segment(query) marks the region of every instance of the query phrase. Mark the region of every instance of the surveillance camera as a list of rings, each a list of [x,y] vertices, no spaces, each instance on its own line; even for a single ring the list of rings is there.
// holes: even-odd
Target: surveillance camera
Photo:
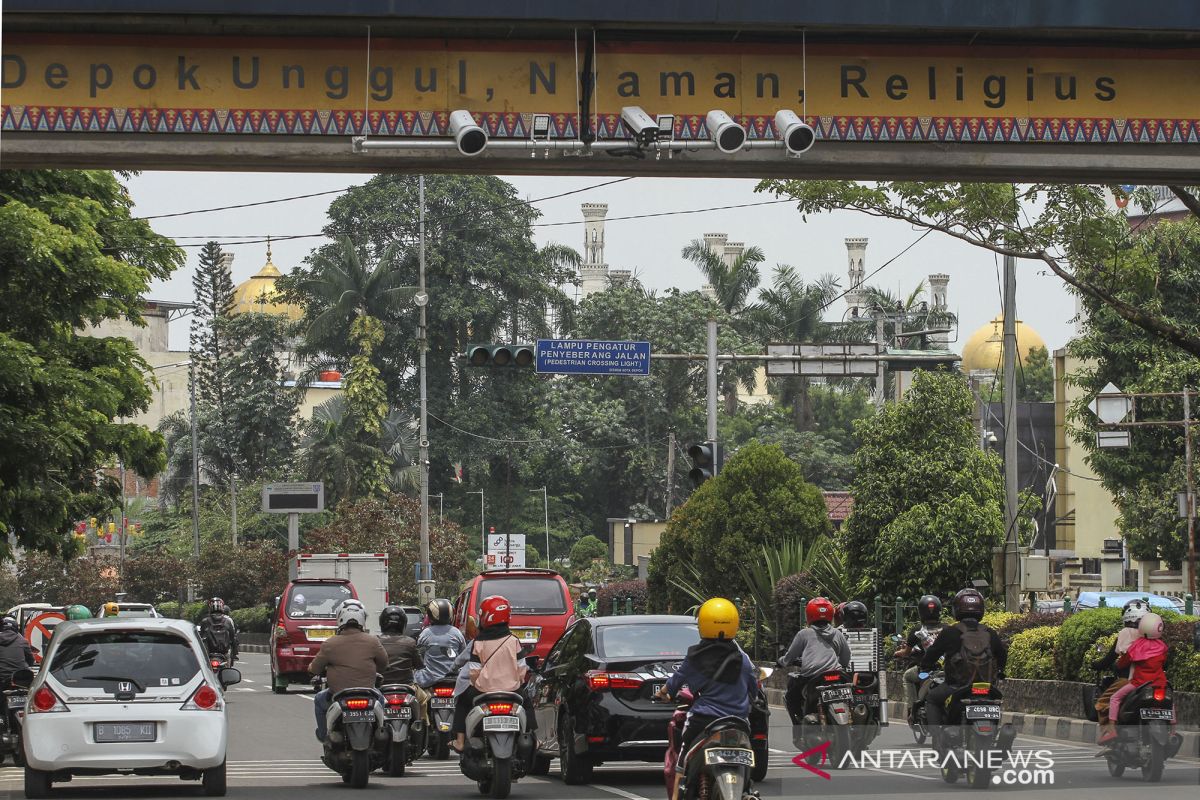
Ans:
[[[469,111],[463,110],[456,110],[449,115],[449,131],[454,138],[458,149],[463,155],[470,156],[477,155],[485,149],[488,143],[488,137],[485,131],[477,125]]]
[[[808,125],[793,111],[784,109],[777,112],[775,116],[775,129],[777,138],[783,141],[784,145],[788,152],[794,155],[798,155],[805,152],[813,146],[816,136],[815,131]]]
[[[707,130],[721,152],[731,154],[741,149],[745,143],[747,136],[745,129],[736,123],[726,112],[719,110],[711,110],[706,116],[705,122]]]
[[[639,145],[645,146],[655,142],[659,132],[658,122],[647,114],[642,108],[635,106],[627,106],[622,108],[621,116],[623,124]]]

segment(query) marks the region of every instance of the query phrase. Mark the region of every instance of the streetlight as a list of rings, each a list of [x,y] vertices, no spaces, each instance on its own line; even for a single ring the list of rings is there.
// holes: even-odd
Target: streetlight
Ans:
[[[485,520],[484,501],[485,497],[484,490],[468,491],[465,494],[480,494],[481,500],[481,514],[480,519],[481,541],[481,558],[486,562],[486,537]]]
[[[418,343],[419,347],[419,426],[421,518],[420,527],[420,578],[418,582],[418,595],[423,603],[432,601],[435,589],[432,577],[432,566],[430,562],[429,504],[429,447],[427,417],[427,370],[426,363],[428,342],[426,330],[427,322],[426,317],[429,298],[425,284],[425,188],[424,175],[419,177],[419,265],[418,290],[413,300],[419,309]]]
[[[544,506],[545,528],[546,560],[546,568],[550,569],[550,554],[548,514],[548,502],[547,487],[544,486],[539,489],[529,490],[534,493],[540,492],[543,496]]]

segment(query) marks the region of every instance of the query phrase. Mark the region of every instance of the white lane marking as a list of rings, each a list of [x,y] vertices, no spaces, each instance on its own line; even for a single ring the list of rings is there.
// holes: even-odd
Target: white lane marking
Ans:
[[[626,798],[626,800],[649,800],[649,798],[614,787],[593,783],[589,787],[599,790],[621,797]]]
[[[244,677],[243,677],[242,681],[246,683],[255,683],[255,681],[251,679]]]
[[[314,701],[314,695],[302,694],[292,694],[291,696],[301,697],[310,701]]]

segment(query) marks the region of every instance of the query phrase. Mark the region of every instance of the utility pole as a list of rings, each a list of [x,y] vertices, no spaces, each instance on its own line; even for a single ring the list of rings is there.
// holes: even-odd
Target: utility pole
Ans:
[[[121,494],[121,520],[119,534],[119,568],[118,573],[120,590],[124,590],[124,574],[126,535],[128,525],[126,483],[126,469],[122,460],[120,466]]]
[[[671,516],[673,504],[675,465],[675,452],[676,446],[675,433],[673,430],[669,432],[668,441],[667,472],[667,483],[665,503],[665,516],[669,522]]]
[[[467,491],[466,494],[472,494],[479,493],[481,498],[480,515],[481,549],[481,557],[484,567],[486,564],[486,539],[485,516],[485,494],[483,490],[477,491]]]
[[[717,347],[717,323],[715,319],[710,318],[707,323],[707,439],[713,447],[713,476],[718,473],[720,463],[717,424],[717,372],[718,368]]]
[[[886,371],[884,363],[880,362],[876,381],[875,394],[875,403],[877,408],[882,408],[885,402],[886,380]],[[885,352],[885,326],[886,318],[881,309],[877,309],[875,319],[875,338],[877,345],[881,348],[880,352]]]
[[[1005,610],[1018,613],[1020,602],[1020,575],[1017,530],[1018,500],[1018,443],[1016,369],[1017,350],[1016,327],[1016,290],[1015,257],[1006,254],[1004,258],[1003,326],[1003,386],[1005,505],[1004,580]]]
[[[419,199],[419,263],[418,292],[414,299],[419,308],[418,344],[419,350],[419,391],[420,417],[419,421],[420,493],[421,518],[420,525],[420,578],[417,585],[419,599],[423,605],[433,600],[435,589],[430,558],[429,503],[429,448],[427,418],[427,311],[428,299],[425,282],[425,178],[421,174],[418,179]]]
[[[546,557],[546,566],[549,570],[551,566],[550,557],[550,532],[548,520],[548,500],[547,487],[544,486],[539,489],[529,490],[532,492],[539,492],[543,493],[544,509],[545,535]]]
[[[237,547],[239,543],[238,528],[238,518],[236,474],[231,473],[230,480],[231,506],[231,519],[232,539],[233,547]]]
[[[193,499],[192,514],[193,544],[193,556],[198,560],[200,555],[199,504],[199,482],[198,437],[196,413],[196,377],[194,364],[189,362],[189,372],[190,418],[192,454],[191,462],[192,478],[192,495]]]
[[[1185,440],[1185,490],[1186,494],[1185,511],[1187,515],[1186,526],[1188,541],[1188,578],[1189,592],[1194,599],[1197,591],[1195,518],[1196,514],[1194,480],[1193,482],[1190,397],[1190,389],[1185,387],[1183,391],[1183,421]]]

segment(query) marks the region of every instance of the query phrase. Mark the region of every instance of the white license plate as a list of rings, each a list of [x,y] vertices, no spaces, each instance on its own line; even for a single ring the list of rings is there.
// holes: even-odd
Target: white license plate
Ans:
[[[490,716],[483,719],[482,725],[485,732],[519,732],[520,728],[520,720],[514,716],[505,715],[503,716]]]
[[[997,706],[988,706],[973,705],[965,707],[965,716],[967,720],[986,719],[1000,720],[1001,716],[1001,709]]]
[[[1151,708],[1142,708],[1140,711],[1140,718],[1150,720],[1172,720],[1174,716],[1172,709]]]
[[[837,701],[849,701],[851,698],[851,689],[847,686],[838,688],[822,690],[820,696],[821,703],[827,703]]]
[[[157,722],[134,722],[130,723],[94,723],[94,742],[101,743],[148,742],[154,742],[157,737]]]
[[[754,755],[752,749],[713,748],[705,751],[705,765],[724,764],[733,764],[754,767]]]
[[[343,710],[343,719],[350,721],[355,721],[365,719],[374,719],[374,710],[367,710]]]
[[[430,699],[431,708],[453,708],[455,704],[455,698],[451,697],[447,698],[439,698],[435,697]]]
[[[389,709],[388,715],[394,718],[401,719],[411,719],[413,715],[411,707],[402,706]]]
[[[27,694],[12,694],[7,697],[8,706],[11,710],[25,705],[27,700]]]

